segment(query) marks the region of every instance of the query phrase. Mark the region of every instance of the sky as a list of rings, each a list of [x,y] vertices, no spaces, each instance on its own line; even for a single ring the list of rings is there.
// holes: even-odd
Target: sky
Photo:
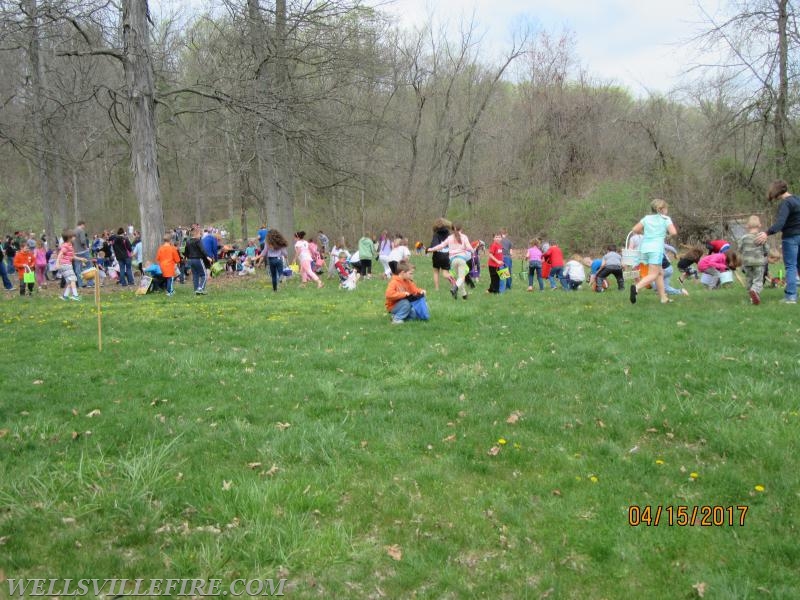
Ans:
[[[373,4],[380,3],[382,10],[396,15],[401,25],[413,26],[423,24],[431,11],[436,22],[455,28],[463,17],[470,18],[474,12],[479,31],[485,33],[485,44],[498,54],[509,48],[512,32],[523,24],[529,24],[536,30],[543,30],[557,37],[566,30],[574,41],[576,57],[592,78],[621,85],[638,97],[653,92],[667,92],[677,86],[684,71],[697,62],[696,51],[684,43],[702,29],[705,18],[699,6],[712,15],[724,8],[724,0],[376,0],[367,0]]]

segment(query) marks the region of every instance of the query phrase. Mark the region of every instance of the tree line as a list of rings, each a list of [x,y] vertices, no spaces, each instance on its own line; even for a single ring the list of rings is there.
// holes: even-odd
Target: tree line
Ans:
[[[665,197],[684,234],[700,237],[736,213],[763,212],[766,182],[779,176],[792,181],[798,168],[797,87],[798,29],[790,0],[743,0],[731,5],[721,17],[709,14],[694,44],[714,58],[713,64],[698,64],[678,90],[637,97],[614,83],[598,81],[582,68],[569,32],[522,31],[509,41],[503,56],[492,60],[475,23],[466,23],[454,37],[432,23],[412,29],[400,27],[380,11],[351,0],[220,0],[201,13],[154,17],[146,0],[0,0],[0,156],[4,168],[0,192],[0,230],[43,228],[50,236],[84,218],[99,229],[135,222],[141,226],[146,252],[154,252],[165,226],[223,221],[247,237],[263,222],[282,230],[325,228],[356,240],[365,232],[386,228],[422,237],[436,216],[465,221],[471,231],[490,231],[505,225],[513,237],[536,233],[560,238],[580,252],[620,239],[654,196]]]

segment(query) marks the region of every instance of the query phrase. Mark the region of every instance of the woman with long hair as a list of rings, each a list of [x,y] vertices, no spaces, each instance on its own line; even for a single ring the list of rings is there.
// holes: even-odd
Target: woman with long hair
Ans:
[[[446,278],[448,276],[448,272],[450,268],[450,259],[448,251],[437,251],[432,253],[433,278],[435,290],[439,291],[439,277],[441,272],[444,272]],[[452,224],[450,221],[442,217],[435,220],[433,224],[433,235],[430,247],[438,246],[449,237]]]
[[[776,180],[771,185],[768,191],[768,201],[781,200],[774,223],[767,231],[759,233],[755,241],[759,244],[764,244],[768,236],[780,232],[782,236],[782,247],[786,278],[786,285],[782,302],[789,304],[797,304],[798,272],[800,268],[800,198],[789,192],[787,183],[782,180]]]
[[[267,233],[263,249],[256,260],[256,264],[260,264],[265,257],[267,260],[273,291],[277,292],[279,282],[284,266],[284,260],[287,256],[287,249],[288,243],[284,236],[276,229],[270,229]]]
[[[451,293],[455,299],[460,295],[463,299],[467,299],[467,292],[464,284],[469,271],[467,264],[471,257],[472,253],[472,248],[468,237],[463,233],[461,224],[453,224],[453,233],[440,243],[428,249],[429,251],[434,252],[440,251],[447,248],[450,270],[455,273],[455,280],[451,287]]]

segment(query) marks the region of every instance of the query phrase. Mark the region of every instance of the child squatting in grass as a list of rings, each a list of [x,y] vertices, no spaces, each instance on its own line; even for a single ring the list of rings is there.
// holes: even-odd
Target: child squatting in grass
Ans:
[[[389,281],[385,294],[385,305],[388,311],[392,316],[392,324],[398,325],[407,320],[413,320],[419,318],[410,302],[416,297],[426,295],[425,290],[418,288],[413,280],[413,268],[408,262],[400,262],[397,267],[397,272]]]

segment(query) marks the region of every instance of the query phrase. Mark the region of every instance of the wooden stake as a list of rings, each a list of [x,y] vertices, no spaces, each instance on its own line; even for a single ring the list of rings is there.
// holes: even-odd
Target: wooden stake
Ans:
[[[97,272],[94,283],[95,297],[95,301],[97,314],[98,324],[98,351],[102,353],[102,321],[101,316],[100,291],[100,281],[99,272]]]

